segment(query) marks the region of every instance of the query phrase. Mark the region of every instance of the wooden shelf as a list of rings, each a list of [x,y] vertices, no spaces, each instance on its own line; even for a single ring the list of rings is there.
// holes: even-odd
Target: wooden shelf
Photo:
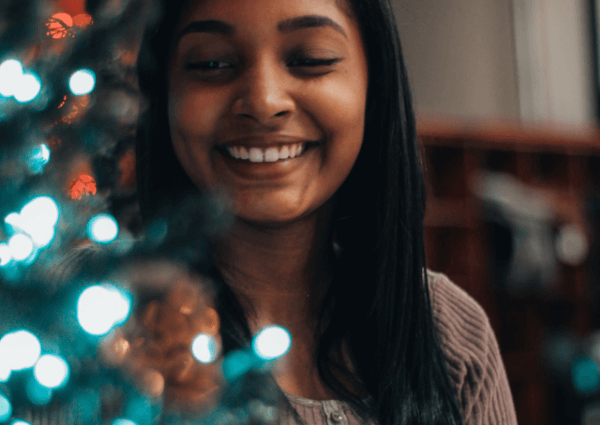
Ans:
[[[568,126],[551,123],[524,124],[516,122],[486,120],[468,122],[420,115],[417,119],[417,130],[422,154],[427,192],[424,231],[428,267],[446,274],[482,305],[497,336],[513,392],[519,423],[554,425],[549,384],[540,368],[542,362],[541,339],[545,328],[561,325],[582,336],[593,329],[597,320],[592,304],[592,284],[587,263],[572,267],[559,263],[553,290],[514,297],[498,293],[490,281],[489,257],[490,242],[486,236],[484,209],[472,188],[474,179],[486,172],[508,173],[530,192],[532,197],[546,204],[554,212],[553,229],[569,222],[578,225],[587,237],[590,248],[597,243],[588,209],[589,196],[600,191],[600,128],[593,126]],[[555,311],[562,311],[563,316],[558,318]]]

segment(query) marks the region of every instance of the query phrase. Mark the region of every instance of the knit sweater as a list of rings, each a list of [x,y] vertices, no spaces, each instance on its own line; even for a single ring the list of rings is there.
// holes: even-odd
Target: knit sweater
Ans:
[[[513,399],[495,335],[485,312],[475,300],[445,275],[427,270],[428,278],[432,299],[434,319],[441,329],[442,348],[449,359],[448,368],[451,381],[456,391],[464,425],[516,425],[517,422]],[[360,421],[347,403],[337,400],[312,400],[285,393],[291,404],[307,425],[362,425]],[[19,417],[28,421],[33,425],[42,424],[73,423],[65,417],[71,416],[72,412],[49,412],[42,408],[30,410],[21,410]],[[73,251],[57,270],[54,279],[61,281],[85,263],[93,249],[79,249]],[[282,420],[282,425],[294,425],[295,421],[291,416]],[[55,417],[56,421],[50,420],[50,413]],[[55,415],[64,416],[60,421]]]
[[[434,319],[440,328],[442,336],[442,348],[447,355],[449,362],[448,367],[452,384],[456,390],[463,420],[465,425],[517,425],[517,420],[512,395],[497,341],[485,311],[471,296],[453,282],[444,274],[427,270],[432,298]],[[358,425],[362,423],[347,403],[336,400],[312,400],[291,395],[286,393],[287,398],[307,425]],[[294,424],[293,418],[289,418],[284,423],[288,425]]]

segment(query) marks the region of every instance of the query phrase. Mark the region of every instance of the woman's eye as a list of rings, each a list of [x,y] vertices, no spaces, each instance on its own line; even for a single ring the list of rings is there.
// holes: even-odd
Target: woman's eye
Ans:
[[[330,66],[337,62],[341,60],[337,58],[331,59],[302,58],[301,58],[299,59],[295,59],[289,63],[290,66],[311,67],[326,66]],[[191,63],[185,65],[185,68],[189,70],[207,71],[211,71],[228,68],[220,65],[227,64],[226,62],[216,61],[207,61],[203,62]]]
[[[215,61],[206,61],[204,62],[190,63],[185,65],[185,68],[189,70],[200,70],[209,71],[213,70],[222,69],[223,67],[216,65],[221,65],[226,63],[227,62]]]
[[[296,59],[291,62],[292,63],[297,63],[299,62],[303,64],[299,66],[307,66],[311,67],[322,66],[329,66],[339,61],[341,59],[324,59],[304,58],[299,58],[301,59]]]

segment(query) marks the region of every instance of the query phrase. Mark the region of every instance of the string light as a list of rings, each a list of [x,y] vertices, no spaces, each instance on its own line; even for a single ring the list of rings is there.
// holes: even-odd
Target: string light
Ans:
[[[17,233],[10,238],[8,244],[9,249],[11,254],[11,257],[17,261],[22,261],[28,258],[32,254],[34,246],[32,240],[26,235],[22,233]]]
[[[5,335],[0,341],[0,364],[6,364],[12,371],[16,371],[29,368],[34,366],[41,354],[41,345],[37,337],[31,333],[25,330],[19,330]]]
[[[10,402],[4,395],[0,393],[0,422],[4,422],[8,420],[11,416],[12,412],[12,406]]]
[[[26,103],[31,101],[36,98],[39,93],[41,89],[41,82],[38,76],[32,72],[26,72],[16,81],[16,85],[14,89],[14,98],[20,103]]]
[[[11,97],[15,94],[15,89],[18,85],[19,81],[23,75],[23,67],[21,61],[14,59],[9,59],[0,64],[0,95],[7,97]]]
[[[50,159],[50,150],[46,144],[42,144],[34,149],[29,159],[28,163],[30,170],[37,174],[41,173],[46,165]]]
[[[128,296],[123,292],[114,286],[108,284],[90,286],[80,295],[77,306],[77,317],[80,325],[87,333],[97,336],[107,334],[115,326],[124,323],[130,313],[131,303]]]
[[[287,353],[291,346],[291,337],[288,331],[284,328],[280,326],[270,326],[261,330],[254,339],[253,344],[254,352],[261,358],[265,360],[272,360],[280,357]]]
[[[95,86],[96,78],[94,72],[88,69],[82,69],[73,73],[69,81],[69,87],[73,95],[79,96],[86,95],[92,92]]]
[[[61,357],[49,354],[47,354],[40,357],[36,363],[34,369],[34,375],[38,382],[43,386],[51,389],[61,387],[67,380],[69,373],[69,368],[66,362]]]
[[[99,214],[90,219],[87,227],[88,235],[95,243],[107,244],[115,240],[118,234],[118,225],[115,219],[110,214]]]
[[[6,243],[0,243],[0,267],[6,266],[12,260],[12,256],[11,251],[9,247]]]
[[[195,337],[192,343],[192,352],[195,358],[202,363],[208,364],[214,361],[217,354],[216,345],[213,339],[207,334],[202,333]]]

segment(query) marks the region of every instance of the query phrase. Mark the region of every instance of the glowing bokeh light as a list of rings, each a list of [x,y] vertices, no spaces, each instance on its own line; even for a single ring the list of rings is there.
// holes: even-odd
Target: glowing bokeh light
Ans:
[[[580,393],[586,395],[594,393],[600,387],[600,377],[597,365],[591,359],[579,357],[572,363],[571,375],[574,387]]]
[[[108,284],[94,285],[85,289],[79,298],[77,308],[77,316],[80,326],[87,332],[92,335],[103,335],[109,332],[113,327],[122,323],[126,320],[130,312],[131,304],[128,296],[120,290],[112,285]]]
[[[26,103],[31,101],[36,98],[39,93],[41,89],[41,83],[39,77],[31,72],[27,72],[22,75],[14,89],[14,96],[16,100],[20,103]]]
[[[67,380],[69,373],[69,368],[66,362],[61,358],[57,356],[49,354],[45,354],[39,358],[34,367],[34,375],[38,382],[45,387],[50,388],[57,388],[63,385]]]
[[[250,353],[243,351],[235,351],[229,353],[224,360],[222,366],[223,375],[228,382],[234,381],[257,365],[257,360],[260,361],[257,357]]]
[[[136,423],[128,419],[118,418],[119,419],[115,419],[111,424],[112,425],[137,425]]]
[[[10,97],[14,95],[15,89],[19,84],[19,82],[23,75],[23,67],[21,62],[15,59],[9,59],[0,64],[0,95],[6,97]]]
[[[82,69],[73,73],[69,81],[69,86],[72,94],[77,96],[86,95],[92,92],[95,86],[96,78],[94,72],[88,69]]]
[[[12,372],[8,365],[3,363],[0,363],[0,383],[6,382],[8,381],[10,377]],[[0,359],[2,358],[1,356]]]
[[[291,345],[291,337],[289,333],[285,328],[278,326],[270,326],[261,330],[254,339],[253,346],[255,353],[261,358],[265,360],[271,360],[283,356],[289,349]]]
[[[38,174],[42,172],[45,166],[50,160],[50,151],[46,144],[42,144],[34,149],[30,157],[28,164],[30,168],[34,173]]]
[[[48,30],[47,35],[51,35],[53,39],[58,39],[66,36],[70,29],[73,25],[73,20],[71,16],[67,13],[58,13],[52,16],[47,24]]]
[[[12,407],[10,402],[4,395],[0,393],[0,422],[5,422],[9,419],[10,419],[12,412]]]
[[[27,382],[25,390],[28,398],[32,403],[36,405],[41,406],[48,404],[52,398],[52,389],[51,389],[40,384],[36,379],[30,378]]]
[[[50,196],[40,196],[35,198],[24,206],[21,211],[20,215],[22,222],[28,223],[31,221],[42,221],[45,225],[54,226],[57,224],[59,217],[59,210],[55,201]]]
[[[0,243],[0,267],[5,266],[12,260],[12,256],[11,251],[9,247],[6,243]],[[1,377],[0,375],[0,379],[1,381]]]
[[[17,233],[9,239],[8,245],[12,258],[18,261],[22,261],[26,259],[30,256],[33,251],[34,246],[31,238],[26,235],[22,233]]]
[[[96,195],[97,189],[95,180],[92,176],[85,174],[80,174],[72,183],[70,189],[71,199],[80,199],[84,195]]]
[[[29,422],[22,420],[15,420],[9,425],[32,425]]]
[[[213,339],[209,335],[201,333],[195,337],[192,343],[192,352],[195,358],[202,363],[206,364],[214,361],[217,354],[216,345]]]
[[[89,221],[87,226],[88,236],[96,243],[106,244],[115,240],[118,234],[118,225],[115,219],[110,214],[98,214]]]
[[[37,337],[28,331],[20,330],[4,335],[0,341],[0,362],[8,366],[11,370],[16,371],[33,367],[39,358],[41,353],[41,345]]]

